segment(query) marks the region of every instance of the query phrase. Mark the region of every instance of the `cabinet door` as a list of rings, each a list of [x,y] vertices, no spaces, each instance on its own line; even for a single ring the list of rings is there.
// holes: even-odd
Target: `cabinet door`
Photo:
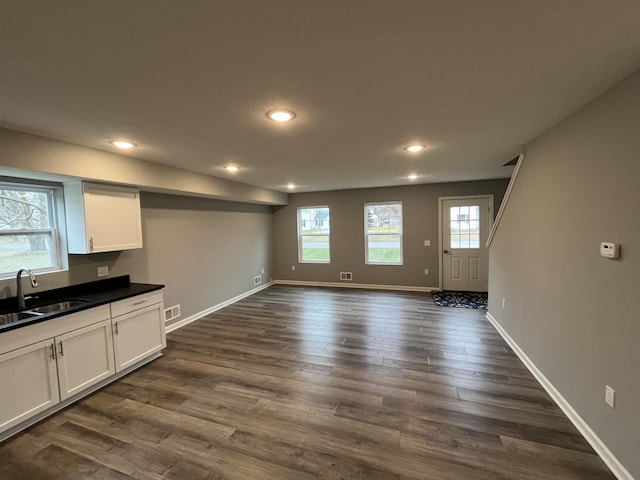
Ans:
[[[134,364],[152,354],[161,351],[166,345],[163,312],[163,304],[160,303],[113,318],[116,367],[118,372]]]
[[[102,185],[84,184],[84,209],[88,245],[90,253],[131,249],[142,247],[141,213],[140,207],[139,192],[134,189],[100,186]]]
[[[0,431],[6,430],[60,402],[53,340],[49,339],[0,355]]]
[[[64,400],[109,377],[115,373],[113,351],[113,339],[110,319],[76,330],[55,338],[57,352],[60,393],[61,399]]]

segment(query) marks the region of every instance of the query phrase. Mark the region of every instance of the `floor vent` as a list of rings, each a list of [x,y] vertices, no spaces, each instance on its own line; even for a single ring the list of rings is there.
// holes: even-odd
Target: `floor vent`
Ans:
[[[352,272],[340,272],[340,280],[343,281],[352,281]]]
[[[180,305],[178,304],[166,309],[165,308],[164,314],[165,312],[165,322],[167,322],[174,319],[179,317],[181,314],[180,309]]]
[[[254,277],[254,286],[258,285],[262,283],[262,280],[261,275],[258,275]]]

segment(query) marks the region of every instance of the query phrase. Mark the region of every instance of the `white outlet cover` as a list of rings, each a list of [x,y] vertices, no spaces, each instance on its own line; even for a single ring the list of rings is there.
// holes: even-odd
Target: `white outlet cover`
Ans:
[[[99,266],[101,267],[97,267],[97,276],[100,277],[105,277],[109,275],[109,267],[107,266]]]

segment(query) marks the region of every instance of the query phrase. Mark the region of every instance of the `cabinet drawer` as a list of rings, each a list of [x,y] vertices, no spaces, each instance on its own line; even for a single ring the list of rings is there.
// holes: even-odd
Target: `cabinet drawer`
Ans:
[[[163,295],[161,290],[144,294],[111,303],[111,317],[114,318],[146,307],[158,303],[162,303],[163,299]]]

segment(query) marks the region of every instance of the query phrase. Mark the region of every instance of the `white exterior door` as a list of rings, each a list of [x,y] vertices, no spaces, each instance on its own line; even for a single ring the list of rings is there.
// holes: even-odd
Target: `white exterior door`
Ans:
[[[449,198],[440,199],[440,212],[442,237],[441,241],[442,253],[442,290],[448,290],[485,292],[488,288],[488,260],[489,254],[486,244],[493,217],[493,195],[482,196]]]

